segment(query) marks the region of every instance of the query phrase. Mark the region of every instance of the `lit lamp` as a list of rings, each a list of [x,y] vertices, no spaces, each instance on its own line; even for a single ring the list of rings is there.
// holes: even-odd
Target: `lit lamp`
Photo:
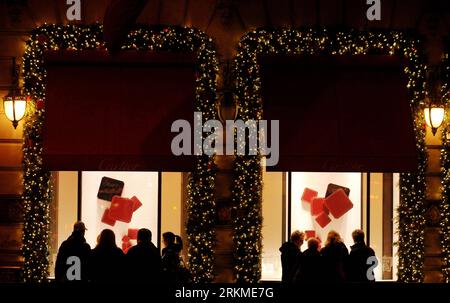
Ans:
[[[437,129],[441,126],[444,119],[445,113],[445,109],[443,106],[439,106],[433,105],[430,104],[429,106],[425,108],[424,112],[427,125],[431,128],[433,136],[437,133]]]
[[[12,123],[15,129],[17,128],[19,122],[25,115],[28,97],[22,95],[19,89],[19,76],[18,67],[16,63],[15,57],[11,57],[12,61],[12,76],[13,82],[10,90],[7,96],[3,97],[3,103],[4,111],[6,116]]]
[[[443,100],[446,94],[442,94],[442,85],[441,81],[442,77],[442,73],[439,66],[430,66],[427,72],[426,93],[426,106],[424,110],[425,119],[426,123],[431,129],[433,136],[436,134],[438,128],[442,125],[445,115],[445,108]]]
[[[27,97],[20,94],[16,96],[12,90],[8,95],[4,97],[3,102],[4,109],[6,117],[11,121],[16,130],[19,121],[24,117],[26,111],[27,101]]]

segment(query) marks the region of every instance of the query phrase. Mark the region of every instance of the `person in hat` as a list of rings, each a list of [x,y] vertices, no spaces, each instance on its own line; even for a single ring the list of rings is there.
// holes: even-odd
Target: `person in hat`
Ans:
[[[72,234],[61,245],[58,251],[55,267],[55,278],[56,282],[78,281],[82,281],[86,282],[88,279],[88,261],[90,257],[91,251],[90,245],[86,242],[85,235],[86,228],[84,223],[78,220],[74,225]],[[80,279],[69,280],[67,272],[75,263],[71,262],[71,257],[78,257],[80,262]]]

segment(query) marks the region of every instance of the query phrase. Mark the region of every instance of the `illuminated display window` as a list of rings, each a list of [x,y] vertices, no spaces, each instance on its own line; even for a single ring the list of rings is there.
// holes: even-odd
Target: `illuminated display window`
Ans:
[[[159,192],[158,172],[83,172],[81,180],[82,184],[81,195],[81,219],[88,227],[85,236],[88,243],[94,248],[96,244],[96,239],[102,230],[107,228],[113,230],[116,236],[116,243],[118,247],[122,247],[129,240],[132,245],[136,245],[135,230],[142,228],[146,228],[152,231],[154,235],[160,234],[158,222],[159,204],[158,194]],[[158,244],[158,238],[153,236],[152,242],[156,245]],[[134,206],[134,203],[142,204]],[[114,191],[119,189],[119,193]],[[99,198],[99,190],[101,198]],[[112,196],[118,194],[113,198]]]
[[[297,172],[284,173],[280,172],[263,172],[264,187],[263,192],[263,231],[262,281],[281,280],[281,264],[279,247],[289,238],[290,233],[296,230],[306,232],[308,236],[318,237],[324,246],[328,232],[333,229],[340,234],[349,251],[353,241],[350,233],[356,229],[362,229],[366,235],[366,242],[375,252],[379,262],[378,266],[374,271],[376,280],[395,280],[397,263],[396,248],[393,244],[396,240],[396,227],[394,223],[399,200],[399,175],[382,173],[331,173]],[[301,249],[306,250],[306,240]],[[330,210],[325,206],[330,205]],[[331,197],[338,190],[340,191]]]
[[[51,226],[50,237],[51,257],[50,272],[53,277],[53,268],[58,249],[63,241],[71,234],[74,222],[81,219],[87,227],[85,238],[92,248],[96,247],[97,237],[103,229],[111,229],[115,233],[117,246],[125,250],[131,245],[136,245],[136,231],[141,228],[149,228],[152,232],[152,242],[161,248],[161,234],[167,231],[171,231],[185,239],[184,222],[184,211],[186,196],[185,184],[187,180],[187,174],[178,172],[87,172],[61,171],[52,173],[52,179],[54,190],[54,198],[51,207]],[[105,216],[105,212],[111,211],[114,207],[113,215]],[[187,251],[183,250],[185,259]]]

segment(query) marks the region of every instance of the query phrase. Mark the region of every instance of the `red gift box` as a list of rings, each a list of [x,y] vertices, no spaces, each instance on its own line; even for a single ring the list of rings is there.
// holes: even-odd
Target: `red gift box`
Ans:
[[[123,198],[118,196],[113,196],[112,200],[109,213],[110,217],[118,221],[121,221],[126,223],[130,223],[132,218],[133,210],[133,204],[134,204],[132,200],[127,198]]]
[[[313,216],[316,216],[323,212],[323,209],[325,198],[321,198],[315,197],[317,198],[313,198],[311,202],[311,208],[310,208],[312,217]]]
[[[128,229],[128,237],[133,240],[136,240],[137,239],[138,229]]]
[[[314,230],[305,230],[305,235],[306,239],[313,238],[317,237],[316,236],[316,234]]]
[[[323,228],[331,222],[331,220],[327,214],[323,212],[320,215],[315,218],[316,222]]]
[[[339,218],[351,209],[353,208],[353,204],[342,189],[339,189],[335,191],[335,192],[325,199],[325,203],[324,204],[325,206],[333,216],[335,219]]]
[[[329,196],[337,190],[340,189],[344,190],[344,191],[348,197],[350,193],[350,189],[346,187],[331,183],[329,183],[327,187],[325,198]]]
[[[314,190],[310,189],[306,187],[304,190],[304,191],[301,198],[302,201],[305,202],[311,203],[312,199],[318,196],[318,192]]]
[[[142,206],[142,204],[140,200],[135,196],[134,195],[131,199],[133,202],[133,212],[134,212]]]
[[[102,217],[101,222],[102,222],[111,226],[114,226],[116,222],[116,220],[111,217],[110,214],[110,208],[106,209],[105,210]]]

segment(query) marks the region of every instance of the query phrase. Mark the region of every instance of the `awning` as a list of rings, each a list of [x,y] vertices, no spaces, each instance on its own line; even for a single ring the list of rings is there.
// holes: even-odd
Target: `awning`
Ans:
[[[260,58],[260,68],[262,80],[262,94],[264,106],[264,119],[276,119],[280,121],[280,159],[278,165],[266,169],[278,171],[393,172],[417,171],[418,164],[412,115],[407,94],[407,80],[403,70],[404,64],[400,58],[392,56],[363,56],[271,56]]]
[[[44,155],[44,165],[50,170],[69,170],[190,171],[193,166],[193,159],[189,156],[174,157],[171,151],[171,140],[175,134],[171,132],[171,123],[178,119],[193,120],[195,89],[195,55],[167,52],[149,52],[127,51],[112,57],[105,51],[91,50],[93,51],[53,51],[46,54],[45,59],[47,73],[46,96],[46,108],[43,138]]]
[[[107,7],[104,18],[103,23],[104,40],[106,45],[110,52],[117,53],[122,45],[128,33],[149,1],[150,0],[112,0]]]

